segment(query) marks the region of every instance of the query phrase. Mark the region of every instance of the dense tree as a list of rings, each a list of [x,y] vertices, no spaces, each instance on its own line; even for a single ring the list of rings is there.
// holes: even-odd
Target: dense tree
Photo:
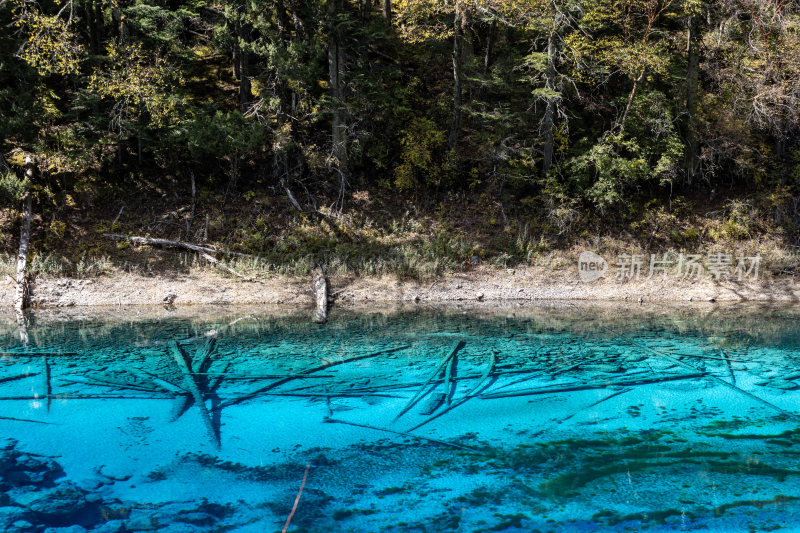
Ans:
[[[0,128],[8,171],[19,181],[24,171],[11,152],[33,154],[43,179],[32,191],[35,202],[55,213],[73,191],[130,186],[147,176],[170,176],[187,192],[194,180],[229,195],[252,190],[279,191],[300,213],[323,212],[322,201],[342,210],[347,187],[433,200],[454,191],[487,191],[495,201],[524,205],[540,215],[567,205],[612,209],[637,196],[687,194],[735,182],[766,191],[796,192],[800,175],[800,7],[785,0],[285,0],[61,0],[7,0],[0,3]]]

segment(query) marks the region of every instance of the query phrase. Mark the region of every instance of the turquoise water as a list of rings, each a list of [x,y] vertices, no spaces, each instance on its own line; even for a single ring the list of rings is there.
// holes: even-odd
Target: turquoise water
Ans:
[[[67,312],[0,318],[0,531],[145,531],[282,531],[312,531],[685,531],[757,531],[800,528],[800,394],[800,312],[791,309],[742,307],[671,310],[634,307],[549,306],[485,308],[400,309],[366,312],[335,310],[326,326],[312,324],[305,310],[241,310]]]

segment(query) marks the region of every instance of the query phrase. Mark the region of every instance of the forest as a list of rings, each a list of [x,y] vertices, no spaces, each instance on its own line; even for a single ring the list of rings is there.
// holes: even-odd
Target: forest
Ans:
[[[783,0],[0,0],[0,248],[11,271],[23,212],[30,208],[32,268],[40,273],[89,275],[112,267],[155,269],[126,244],[102,237],[109,232],[212,244],[262,258],[255,267],[278,273],[307,273],[317,260],[349,273],[427,276],[484,262],[504,268],[520,264],[560,266],[553,253],[579,247],[654,251],[746,248],[788,258],[800,243],[800,1]]]

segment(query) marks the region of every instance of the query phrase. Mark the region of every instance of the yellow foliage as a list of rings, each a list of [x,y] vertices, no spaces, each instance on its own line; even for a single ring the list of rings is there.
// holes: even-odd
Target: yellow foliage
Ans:
[[[170,87],[173,80],[181,83],[181,79],[171,67],[165,58],[158,56],[150,57],[144,51],[140,43],[128,44],[113,42],[106,47],[110,67],[104,70],[96,69],[89,79],[89,87],[102,97],[116,100],[116,120],[120,121],[124,118],[135,119],[145,112],[149,115],[150,124],[157,127],[167,124],[173,116],[175,111],[176,100],[170,97]]]
[[[27,5],[18,2],[14,9],[16,27],[24,27],[28,36],[19,57],[38,71],[43,76],[54,74],[65,75],[78,72],[83,48],[77,41],[77,37],[70,28],[68,23],[59,17],[44,15],[37,8],[32,9]]]

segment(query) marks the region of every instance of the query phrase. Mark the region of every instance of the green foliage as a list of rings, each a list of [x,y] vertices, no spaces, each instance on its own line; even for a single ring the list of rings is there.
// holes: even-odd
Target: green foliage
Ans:
[[[254,152],[262,148],[268,138],[266,129],[259,122],[245,118],[238,112],[229,112],[217,111],[212,115],[201,115],[188,121],[186,125],[186,140],[189,152],[193,158],[200,158],[225,154],[242,154],[248,152]]]
[[[394,183],[398,188],[407,190],[417,188],[424,185],[439,185],[446,176],[440,157],[444,150],[447,137],[446,132],[438,128],[432,121],[422,118],[414,118],[409,127],[400,134],[402,148],[401,163],[395,170],[395,178]]]
[[[583,154],[574,158],[569,167],[583,194],[600,208],[608,208],[621,202],[625,191],[648,178],[650,169],[641,146],[634,140],[626,137],[622,134],[611,134],[599,140]]]
[[[10,204],[12,205],[23,198],[26,188],[26,184],[24,180],[20,180],[15,173],[10,171],[0,173],[0,204]]]
[[[42,161],[35,184],[48,211],[42,234],[53,242],[69,237],[71,224],[61,225],[67,196],[82,206],[115,205],[132,193],[145,200],[186,197],[192,175],[200,198],[224,204],[242,189],[252,204],[273,210],[288,190],[294,194],[306,216],[332,205],[336,218],[354,190],[388,195],[399,209],[425,209],[466,193],[480,199],[486,213],[478,224],[493,236],[498,264],[526,261],[564,239],[583,234],[613,209],[618,223],[640,236],[653,231],[652,217],[679,243],[695,243],[710,235],[724,239],[752,238],[759,232],[758,213],[768,212],[788,235],[800,225],[796,202],[800,172],[800,12],[797,3],[647,0],[485,0],[456,2],[441,0],[394,0],[391,26],[383,19],[377,2],[294,0],[238,0],[204,1],[11,0],[0,3],[0,129],[4,155],[20,149]],[[378,248],[362,257],[338,234],[274,242],[275,228],[259,226],[241,238],[245,245],[291,255],[298,269],[314,262],[299,251],[302,244],[320,254],[333,253],[342,264],[380,271]],[[704,233],[680,225],[671,212],[642,206],[648,198],[711,197],[711,190],[737,190],[740,186],[759,200],[750,211],[728,204]],[[392,264],[409,272],[436,270],[432,257],[443,253],[442,264],[457,265],[472,253],[473,242],[436,234],[398,246]],[[347,166],[333,165],[333,109],[340,110],[347,137]],[[697,108],[690,117],[687,84],[691,61],[686,42],[699,46]],[[461,71],[460,122],[454,129],[454,52],[458,48]],[[6,173],[0,179],[7,202],[19,196],[19,182]],[[330,66],[340,70],[342,91],[334,97]],[[172,232],[186,225],[179,220],[153,231]],[[343,51],[338,58],[328,57],[335,37]],[[221,214],[208,223],[222,228],[227,222]]]

